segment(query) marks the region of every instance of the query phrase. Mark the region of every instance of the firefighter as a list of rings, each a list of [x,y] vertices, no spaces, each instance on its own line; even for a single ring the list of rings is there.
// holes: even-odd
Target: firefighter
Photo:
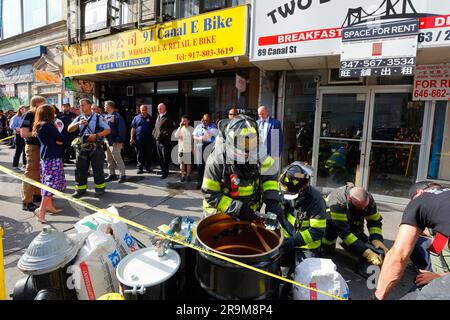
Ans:
[[[210,154],[206,163],[205,173],[202,185],[202,191],[204,198],[203,204],[204,214],[208,216],[219,213],[224,213],[239,219],[251,221],[258,217],[254,214],[261,209],[263,202],[266,206],[266,211],[279,215],[284,214],[280,205],[277,175],[277,163],[272,157],[261,159],[258,153],[259,136],[257,123],[250,117],[243,115],[239,115],[231,119],[224,120],[219,123],[219,134],[214,151]]]
[[[312,167],[302,162],[294,162],[283,170],[279,180],[279,189],[281,190],[284,215],[278,218],[285,237],[282,249],[282,253],[289,254],[294,248],[295,256],[295,266],[305,259],[320,256],[321,241],[324,235],[326,226],[326,205],[321,193],[310,185],[310,179],[313,173]]]
[[[80,103],[82,114],[74,119],[67,129],[69,133],[73,132],[79,129],[79,134],[77,146],[78,151],[77,154],[75,169],[76,190],[73,196],[78,198],[87,193],[87,182],[89,165],[92,165],[95,188],[95,195],[100,196],[104,194],[106,186],[104,172],[105,153],[103,147],[104,137],[111,133],[110,127],[104,118],[91,110],[92,102],[87,99],[81,99]]]
[[[344,248],[361,256],[370,264],[381,266],[382,262],[380,255],[371,248],[382,249],[386,254],[389,249],[383,244],[382,225],[382,218],[377,209],[376,203],[373,198],[367,191],[362,188],[356,187],[350,183],[345,186],[339,188],[332,191],[326,199],[329,215],[327,219],[327,225],[324,239],[322,239],[322,246],[325,251],[330,253],[335,249],[336,241],[338,236],[342,239]],[[364,220],[367,220],[367,227],[369,231],[369,237],[364,232]]]

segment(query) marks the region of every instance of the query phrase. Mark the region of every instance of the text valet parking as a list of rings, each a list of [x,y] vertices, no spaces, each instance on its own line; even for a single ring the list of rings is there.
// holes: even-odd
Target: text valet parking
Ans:
[[[120,33],[107,37],[84,42],[80,45],[73,45],[65,48],[64,61],[64,76],[74,76],[155,66],[167,65],[176,63],[229,57],[242,56],[246,54],[248,18],[248,6],[240,6],[232,8],[195,16],[190,18],[172,21],[143,30],[134,30]]]

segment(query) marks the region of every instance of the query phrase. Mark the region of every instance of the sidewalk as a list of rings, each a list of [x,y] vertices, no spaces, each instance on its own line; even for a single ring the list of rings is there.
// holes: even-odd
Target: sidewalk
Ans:
[[[180,183],[178,174],[172,174],[165,180],[161,180],[157,174],[149,174],[137,175],[135,167],[127,166],[127,182],[122,184],[116,182],[108,183],[106,194],[99,199],[93,196],[93,178],[89,177],[88,194],[83,200],[102,209],[115,205],[121,216],[151,228],[170,222],[175,216],[190,216],[200,220],[202,216],[202,196],[200,191],[196,189],[196,181],[188,183]],[[7,299],[12,292],[16,282],[25,276],[17,268],[17,263],[29,244],[42,229],[42,225],[38,223],[31,212],[22,211],[21,204],[21,182],[5,174],[0,173],[0,220],[5,230],[4,240]],[[350,255],[339,248],[335,261],[338,266],[338,270],[347,281],[350,288],[351,298],[355,300],[368,299],[372,292],[367,289],[366,280],[353,272],[354,261]],[[56,205],[64,210],[61,214],[46,216],[47,221],[56,229],[68,233],[73,232],[73,226],[80,218],[93,213],[79,206],[62,199],[55,199]],[[395,237],[401,217],[401,212],[396,208],[380,205],[380,212],[384,219],[383,230],[389,246]],[[399,285],[393,293],[390,299],[399,299],[413,286],[414,273],[407,268],[407,272]],[[0,144],[0,164],[10,168],[13,151]],[[65,168],[68,187],[66,193],[71,194],[74,190],[74,165],[69,165]],[[149,235],[131,228],[133,235],[147,245],[149,244]]]

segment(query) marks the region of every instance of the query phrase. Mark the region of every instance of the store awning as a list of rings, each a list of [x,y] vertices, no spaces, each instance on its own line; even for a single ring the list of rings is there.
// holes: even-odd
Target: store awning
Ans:
[[[47,47],[43,46],[38,46],[32,48],[20,51],[2,56],[0,56],[0,65],[6,65],[28,60],[37,59],[41,57],[41,55],[47,53]]]
[[[109,81],[129,79],[135,79],[145,77],[153,77],[173,75],[181,74],[210,72],[214,69],[214,72],[219,71],[230,70],[242,68],[249,68],[254,66],[246,56],[240,56],[237,62],[234,58],[225,58],[210,60],[185,63],[136,69],[121,71],[114,71],[106,73],[102,73],[78,76],[72,78],[76,79],[94,81]]]

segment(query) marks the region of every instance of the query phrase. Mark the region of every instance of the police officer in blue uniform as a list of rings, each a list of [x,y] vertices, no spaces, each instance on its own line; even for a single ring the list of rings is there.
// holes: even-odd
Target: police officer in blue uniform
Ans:
[[[104,194],[106,186],[104,172],[105,153],[103,147],[104,141],[104,137],[111,133],[110,128],[105,119],[91,110],[92,102],[87,99],[80,99],[80,105],[82,114],[74,119],[68,128],[68,133],[73,132],[79,129],[79,139],[77,145],[78,150],[77,155],[75,173],[75,177],[76,183],[74,197],[80,197],[87,193],[87,182],[89,165],[92,165],[95,188],[95,195],[100,196]]]
[[[145,105],[140,105],[140,114],[136,115],[131,124],[130,144],[135,146],[137,155],[137,162],[138,174],[144,174],[144,167],[149,173],[151,170],[151,165],[152,161],[155,142],[152,133],[155,126],[155,122],[148,112],[148,107]]]

